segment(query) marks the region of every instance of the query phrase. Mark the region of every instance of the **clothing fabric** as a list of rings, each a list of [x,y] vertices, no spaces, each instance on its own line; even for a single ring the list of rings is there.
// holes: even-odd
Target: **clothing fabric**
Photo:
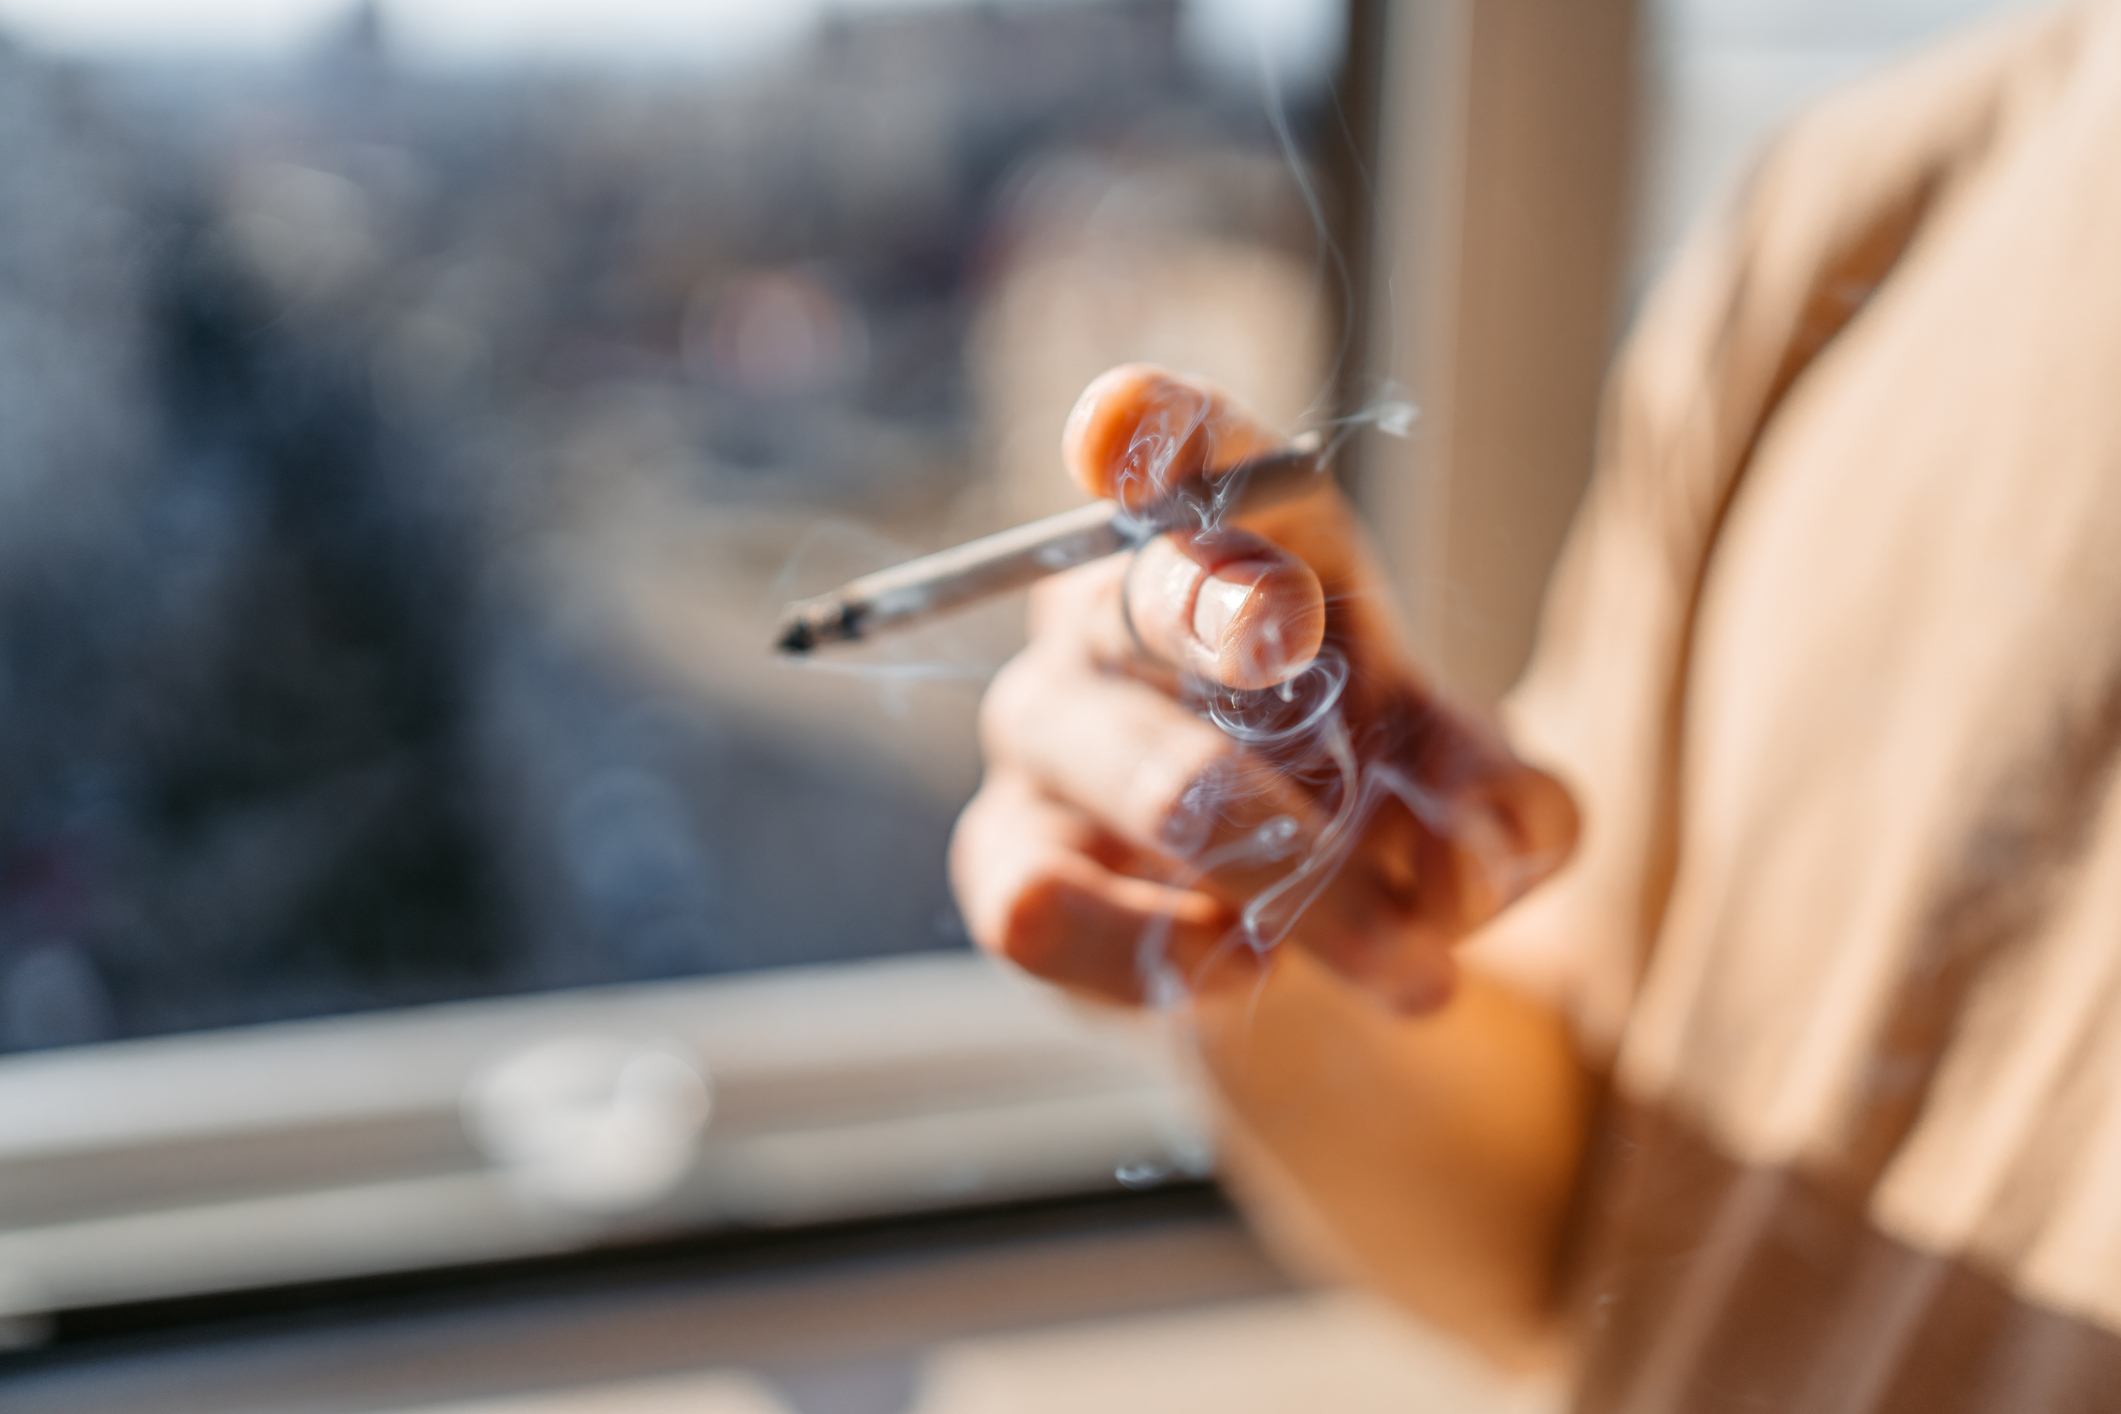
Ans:
[[[2050,11],[1961,39],[1820,106],[1781,136],[1725,219],[1694,242],[1647,309],[1614,374],[1599,471],[1550,592],[1539,654],[1508,710],[1521,748],[1572,783],[1586,815],[1579,858],[1483,948],[1492,966],[1554,976],[1588,1046],[1611,1063],[1615,1101],[1587,1265],[1588,1410],[2053,1410],[2121,1407],[2121,586],[2121,4]]]

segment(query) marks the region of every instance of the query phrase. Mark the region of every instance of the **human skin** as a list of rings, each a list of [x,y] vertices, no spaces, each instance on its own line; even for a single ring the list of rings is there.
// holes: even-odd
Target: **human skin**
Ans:
[[[1257,1201],[1268,1232],[1302,1232],[1342,1266],[1515,1364],[1536,1358],[1552,1344],[1551,1272],[1583,1142],[1589,1088],[1561,1020],[1539,1002],[1456,966],[1454,947],[1566,860],[1577,836],[1576,808],[1558,781],[1515,757],[1497,729],[1442,700],[1407,653],[1356,518],[1326,477],[1317,489],[1236,526],[1180,533],[1046,581],[1033,596],[1030,645],[997,676],[981,712],[987,775],[952,840],[951,873],[968,926],[980,945],[1059,985],[1115,1002],[1139,1002],[1156,975],[1179,982],[1186,1017],[1221,1098],[1235,1186]],[[1282,441],[1215,388],[1152,367],[1112,370],[1087,389],[1064,433],[1064,462],[1083,490],[1134,505]],[[1201,713],[1201,698],[1219,685],[1271,710],[1276,685],[1316,686],[1320,657],[1348,668],[1337,704],[1340,756],[1308,741],[1304,758],[1247,746]],[[1345,822],[1328,883],[1271,939],[1239,927],[1245,906],[1292,866],[1248,846],[1266,827],[1293,835],[1298,859],[1332,839]],[[1363,809],[1343,812],[1353,775],[1317,768],[1328,755],[1361,771]]]

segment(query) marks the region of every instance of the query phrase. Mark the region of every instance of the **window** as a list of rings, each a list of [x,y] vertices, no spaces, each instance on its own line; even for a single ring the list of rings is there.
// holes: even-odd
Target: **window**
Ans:
[[[971,719],[981,678],[1012,646],[1012,605],[965,618],[858,671],[792,670],[767,651],[777,604],[882,562],[1066,504],[1053,448],[1075,390],[1110,362],[1148,356],[1219,375],[1288,423],[1321,414],[1346,301],[1325,246],[1339,8],[1106,0],[920,5],[393,4],[169,7],[14,0],[0,15],[24,40],[0,59],[0,1051],[1,1312],[28,1341],[51,1310],[534,1252],[719,1223],[788,1222],[1205,1173],[1200,1122],[1141,1051],[967,956],[940,867],[949,824],[977,773]]]

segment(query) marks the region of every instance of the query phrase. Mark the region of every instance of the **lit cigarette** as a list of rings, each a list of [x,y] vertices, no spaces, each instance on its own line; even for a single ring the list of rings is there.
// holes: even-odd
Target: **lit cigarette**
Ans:
[[[1217,525],[1308,489],[1323,469],[1326,452],[1320,435],[1308,432],[1292,440],[1283,450],[1237,464],[1134,515],[1112,500],[1102,500],[862,576],[827,594],[788,604],[777,629],[776,644],[782,653],[803,654],[828,644],[860,641],[922,622],[990,597],[1027,586],[1041,578],[1141,544],[1161,533],[1185,526]]]

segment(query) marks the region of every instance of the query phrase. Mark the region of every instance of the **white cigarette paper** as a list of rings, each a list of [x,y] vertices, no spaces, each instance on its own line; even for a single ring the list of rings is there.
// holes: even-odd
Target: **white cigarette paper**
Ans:
[[[1325,455],[1316,433],[1294,438],[1285,449],[1224,470],[1138,514],[1125,511],[1116,501],[1102,500],[862,576],[829,593],[788,604],[776,632],[776,646],[782,653],[803,654],[827,645],[868,639],[1030,584],[1043,577],[1139,545],[1158,534],[1184,526],[1206,528],[1302,492],[1323,473]]]

